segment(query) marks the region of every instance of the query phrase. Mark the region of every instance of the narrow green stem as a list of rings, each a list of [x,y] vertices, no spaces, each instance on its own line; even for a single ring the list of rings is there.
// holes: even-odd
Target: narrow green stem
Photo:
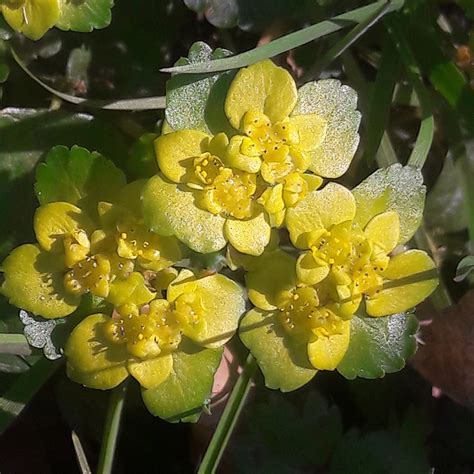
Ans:
[[[114,456],[117,442],[120,426],[127,388],[127,380],[113,390],[111,394],[107,413],[105,423],[100,454],[98,466],[97,470],[97,474],[111,474],[114,460]]]
[[[204,456],[197,474],[213,474],[216,470],[232,433],[234,429],[240,413],[244,405],[250,390],[252,378],[255,372],[257,365],[256,361],[253,356],[249,354],[245,363],[243,370],[234,386],[224,410]]]

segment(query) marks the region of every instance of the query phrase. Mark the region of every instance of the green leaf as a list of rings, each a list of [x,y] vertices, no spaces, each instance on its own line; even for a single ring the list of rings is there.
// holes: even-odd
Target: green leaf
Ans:
[[[365,21],[369,18],[383,6],[389,4],[386,13],[397,10],[404,4],[403,0],[398,0],[390,1],[382,0],[337,16],[329,20],[326,20],[293,33],[288,34],[269,43],[251,50],[228,58],[216,59],[209,63],[193,65],[180,65],[173,67],[161,69],[162,72],[177,73],[208,73],[244,67],[262,60],[270,58],[351,25]]]
[[[381,62],[377,74],[370,102],[368,106],[367,126],[366,159],[367,163],[371,164],[374,160],[381,143],[386,128],[388,124],[393,94],[400,66],[400,61],[393,44],[390,38],[386,36],[382,53]]]
[[[456,276],[453,281],[459,282],[463,281],[474,269],[474,256],[465,256],[459,263],[456,270]]]
[[[173,353],[173,370],[168,379],[154,389],[142,389],[143,400],[149,411],[154,415],[171,422],[184,421],[196,422],[199,418],[202,409],[211,393],[215,373],[221,361],[223,349],[203,349],[186,340],[180,345],[179,350]]]
[[[218,80],[223,76],[219,83],[228,85],[229,81],[224,78],[229,74],[197,75],[186,75],[178,74],[171,77],[167,83],[167,93],[166,95],[167,107],[165,112],[167,121],[174,130],[189,129],[201,130],[209,134],[210,130],[206,121],[206,112],[207,108],[212,106],[210,99],[211,90]],[[231,52],[217,48],[213,53],[211,48],[206,44],[202,42],[197,42],[192,45],[189,51],[188,58],[182,58],[176,63],[186,65],[208,63],[212,59],[228,56]],[[227,123],[223,110],[223,105],[224,99],[222,99],[222,114],[224,121],[220,124],[221,128]]]
[[[465,193],[462,184],[462,170],[460,161],[454,162],[452,154],[450,152],[445,160],[443,168],[439,177],[426,199],[425,220],[430,228],[440,230],[443,232],[457,232],[467,228],[467,217],[465,197]]]
[[[91,152],[75,145],[70,149],[63,146],[55,146],[48,154],[45,162],[39,165],[36,172],[35,190],[41,205],[52,202],[59,201],[69,202],[87,211],[94,217],[97,212],[97,205],[99,201],[113,202],[118,196],[121,189],[126,185],[126,179],[122,171],[111,162],[96,152]]]
[[[61,16],[55,26],[66,31],[71,30],[81,32],[90,32],[94,29],[104,28],[110,24],[111,20],[111,9],[114,3],[114,0],[61,0]]]
[[[375,215],[391,210],[398,213],[400,220],[400,236],[399,243],[406,243],[414,234],[420,225],[422,218],[426,189],[423,183],[423,177],[420,170],[411,166],[403,166],[399,164],[394,164],[387,168],[377,170],[351,191],[356,199],[357,211],[355,221],[364,228]]]
[[[405,366],[406,360],[414,354],[417,346],[415,336],[418,326],[417,320],[412,313],[404,313],[383,317],[374,318],[361,313],[354,316],[351,323],[351,335],[349,347],[343,359],[337,369],[345,378],[352,379],[357,377],[370,378],[377,378],[382,377],[387,373],[397,372]]]
[[[14,246],[26,241],[33,241],[34,237],[32,227],[33,216],[37,203],[33,188],[34,173],[33,171],[43,154],[53,146],[60,144],[69,146],[77,144],[97,150],[109,156],[122,157],[127,144],[122,135],[111,125],[86,114],[73,114],[62,111],[39,111],[20,109],[4,109],[0,113],[0,260],[4,259],[6,255]],[[17,212],[20,207],[22,212]]]
[[[446,45],[445,34],[438,26],[437,19],[439,12],[438,6],[428,0],[420,0],[412,3],[412,12],[403,25],[403,36],[409,39],[410,45],[423,74],[430,81],[433,86],[455,111],[469,129],[470,133],[474,133],[474,116],[472,112],[474,105],[474,92],[463,74],[446,53],[451,49],[442,47]]]
[[[431,97],[424,86],[422,75],[410,46],[406,39],[406,35],[401,21],[394,16],[386,20],[387,28],[404,63],[408,77],[418,97],[421,106],[422,118],[420,127],[415,144],[409,159],[408,164],[422,168],[428,156],[433,141],[435,125],[431,102]]]
[[[272,389],[279,389],[283,392],[295,390],[308,382],[313,378],[317,371],[310,366],[307,354],[307,343],[297,345],[285,332],[278,321],[275,314],[252,308],[242,319],[239,330],[240,339],[256,359],[265,379],[265,385]]]

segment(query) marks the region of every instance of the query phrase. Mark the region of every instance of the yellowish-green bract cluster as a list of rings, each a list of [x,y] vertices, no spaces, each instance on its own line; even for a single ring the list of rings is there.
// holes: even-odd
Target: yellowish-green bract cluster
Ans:
[[[0,12],[10,27],[14,30],[33,40],[39,40],[50,29],[56,26],[64,30],[71,30],[85,32],[90,31],[94,28],[101,28],[110,24],[110,9],[113,4],[113,0],[105,0],[97,2],[89,0],[0,0]]]
[[[173,130],[167,123],[154,145],[159,172],[148,179],[125,184],[110,201],[99,201],[82,210],[77,202],[42,202],[35,215],[36,244],[26,244],[14,250],[3,264],[5,279],[2,292],[17,306],[47,318],[63,317],[75,311],[82,295],[93,294],[109,305],[110,312],[86,316],[73,330],[65,347],[69,377],[91,388],[109,389],[119,384],[130,374],[140,382],[149,411],[167,419],[201,406],[208,395],[220,358],[222,345],[231,338],[240,323],[240,337],[258,361],[268,387],[289,391],[307,383],[318,370],[336,370],[350,348],[353,321],[360,313],[371,319],[403,313],[421,302],[435,289],[434,264],[425,252],[404,248],[420,224],[425,192],[419,171],[398,165],[375,173],[351,191],[339,184],[323,181],[345,174],[357,149],[360,117],[355,91],[333,79],[311,82],[298,89],[288,72],[266,60],[238,71],[228,89],[223,108],[228,121],[215,135],[191,129]],[[190,250],[203,254],[219,252],[227,258],[228,276],[184,267]],[[248,298],[254,307],[247,312],[245,290],[228,275],[239,267],[244,269]],[[428,277],[412,279],[426,271]]]

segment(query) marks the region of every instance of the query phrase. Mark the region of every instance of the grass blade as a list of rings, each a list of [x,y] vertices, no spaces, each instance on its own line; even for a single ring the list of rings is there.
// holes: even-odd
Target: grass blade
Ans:
[[[255,372],[257,365],[256,361],[250,353],[245,363],[245,365],[234,386],[221,417],[204,456],[197,474],[211,474],[215,473],[227,444],[234,429],[251,387],[252,378]]]
[[[73,104],[96,109],[111,110],[135,111],[140,110],[145,110],[164,109],[166,106],[166,97],[162,96],[136,99],[114,100],[95,100],[76,97],[59,91],[49,86],[34,75],[18,56],[15,51],[11,48],[11,53],[13,57],[22,70],[32,79],[47,91],[65,101]]]
[[[102,442],[98,466],[97,470],[97,474],[108,474],[112,473],[115,452],[125,400],[127,388],[127,381],[124,382],[112,390],[110,397],[109,405],[106,417]]]
[[[382,0],[342,14],[332,18],[284,36],[264,45],[237,55],[211,61],[207,63],[171,67],[161,69],[161,72],[176,73],[211,73],[244,67],[257,62],[277,55],[307,43],[324,36],[338,31],[355,23],[361,23],[366,21],[382,8],[387,8],[384,14],[390,12],[400,9],[403,6],[404,0]]]
[[[408,77],[418,97],[420,103],[422,114],[422,120],[414,148],[407,163],[416,167],[422,168],[426,160],[433,141],[435,125],[431,103],[431,98],[424,86],[420,70],[412,51],[407,41],[399,18],[391,17],[386,20],[387,29],[394,42],[396,48],[405,66]]]
[[[80,439],[76,432],[72,430],[71,436],[79,467],[81,474],[93,474],[89,466],[85,452]]]
[[[380,66],[377,74],[371,99],[368,107],[367,124],[366,160],[369,165],[373,163],[377,152],[380,146],[386,128],[388,123],[393,95],[400,65],[400,61],[391,39],[387,36],[384,44]]]
[[[333,61],[355,42],[369,29],[381,19],[389,10],[390,4],[381,5],[372,15],[371,15],[365,20],[357,25],[345,36],[328,50],[321,59],[316,62],[301,78],[301,82],[305,82],[319,76],[322,70],[323,70]]]
[[[9,354],[22,355],[26,356],[31,354],[31,348],[26,338],[23,334],[16,334],[4,333],[0,335],[0,354]]]

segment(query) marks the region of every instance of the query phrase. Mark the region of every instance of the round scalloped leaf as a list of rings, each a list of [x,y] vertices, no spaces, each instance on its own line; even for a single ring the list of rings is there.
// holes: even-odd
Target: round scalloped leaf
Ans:
[[[62,259],[58,259],[56,255],[42,251],[37,245],[25,244],[13,250],[3,263],[2,268],[5,280],[2,286],[2,292],[8,299],[11,304],[46,318],[59,318],[71,314],[77,307],[80,301],[80,297],[69,294],[65,291],[63,284],[64,265]]]
[[[227,77],[231,73],[218,73],[213,75],[176,74],[169,79],[166,85],[166,98],[167,106],[165,112],[167,122],[173,130],[192,129],[210,133],[209,124],[207,124],[206,115],[210,114],[214,124],[216,112],[216,104],[207,104],[213,87],[220,77]],[[187,58],[181,58],[175,65],[185,65],[197,63],[205,63],[211,60],[225,57],[231,54],[229,51],[221,49],[212,50],[206,43],[196,42],[191,47]],[[222,109],[225,95],[220,93],[213,97],[213,101],[222,102]],[[220,124],[221,130],[226,127],[227,121],[222,110],[221,116],[223,120]],[[227,84],[227,81],[221,80],[218,85]],[[218,87],[219,91],[223,87]]]
[[[156,175],[144,186],[143,197],[143,213],[146,225],[157,234],[165,236],[175,235],[180,240],[194,251],[201,253],[209,253],[221,250],[226,244],[224,233],[224,218],[214,215],[197,207],[194,201],[194,194],[188,189],[183,189],[179,186],[164,180],[160,175]]]
[[[154,415],[171,422],[184,421],[196,422],[211,393],[215,374],[221,360],[223,349],[203,349],[193,344],[188,340],[184,340],[177,351],[173,353],[173,368],[169,377],[155,389],[142,389],[142,398],[149,411]]]
[[[297,344],[287,335],[279,323],[275,313],[265,312],[258,309],[252,309],[242,319],[239,330],[240,339],[256,359],[265,379],[265,385],[272,389],[279,389],[283,392],[293,391],[310,381],[317,372],[310,364],[307,354],[307,343]]]
[[[321,145],[311,153],[311,163],[309,167],[317,175],[329,178],[335,178],[343,175],[347,170],[353,158],[359,143],[359,137],[358,130],[361,118],[360,112],[356,110],[357,104],[357,93],[349,86],[341,85],[340,81],[333,79],[327,79],[308,83],[298,89],[298,101],[291,115],[317,114],[327,121],[327,128],[325,137]]]
[[[109,25],[111,21],[111,9],[114,4],[114,0],[61,0],[61,12],[60,17],[55,26],[66,31],[71,30],[81,32],[90,32],[94,29],[98,29],[103,28]]]
[[[383,377],[387,373],[397,372],[405,366],[406,360],[415,353],[417,345],[415,335],[418,328],[418,322],[413,313],[402,313],[389,316],[374,318],[363,314],[355,315],[351,323],[351,333],[349,347],[342,361],[337,368],[338,372],[348,379],[359,377],[371,379]]]
[[[85,210],[92,216],[97,216],[97,205],[99,201],[114,202],[126,183],[126,178],[122,171],[115,166],[112,162],[96,152],[91,152],[79,146],[74,146],[70,149],[63,146],[56,146],[50,150],[46,157],[46,161],[37,167],[35,189],[36,193],[41,204],[45,204],[57,201],[65,201],[76,205]]]
[[[423,183],[423,177],[420,170],[411,166],[403,166],[399,164],[394,164],[387,168],[377,170],[351,191],[356,199],[357,210],[355,221],[363,227],[376,215],[389,211],[395,211],[400,216],[400,234],[399,243],[406,243],[414,234],[421,223],[425,199],[426,189]]]

